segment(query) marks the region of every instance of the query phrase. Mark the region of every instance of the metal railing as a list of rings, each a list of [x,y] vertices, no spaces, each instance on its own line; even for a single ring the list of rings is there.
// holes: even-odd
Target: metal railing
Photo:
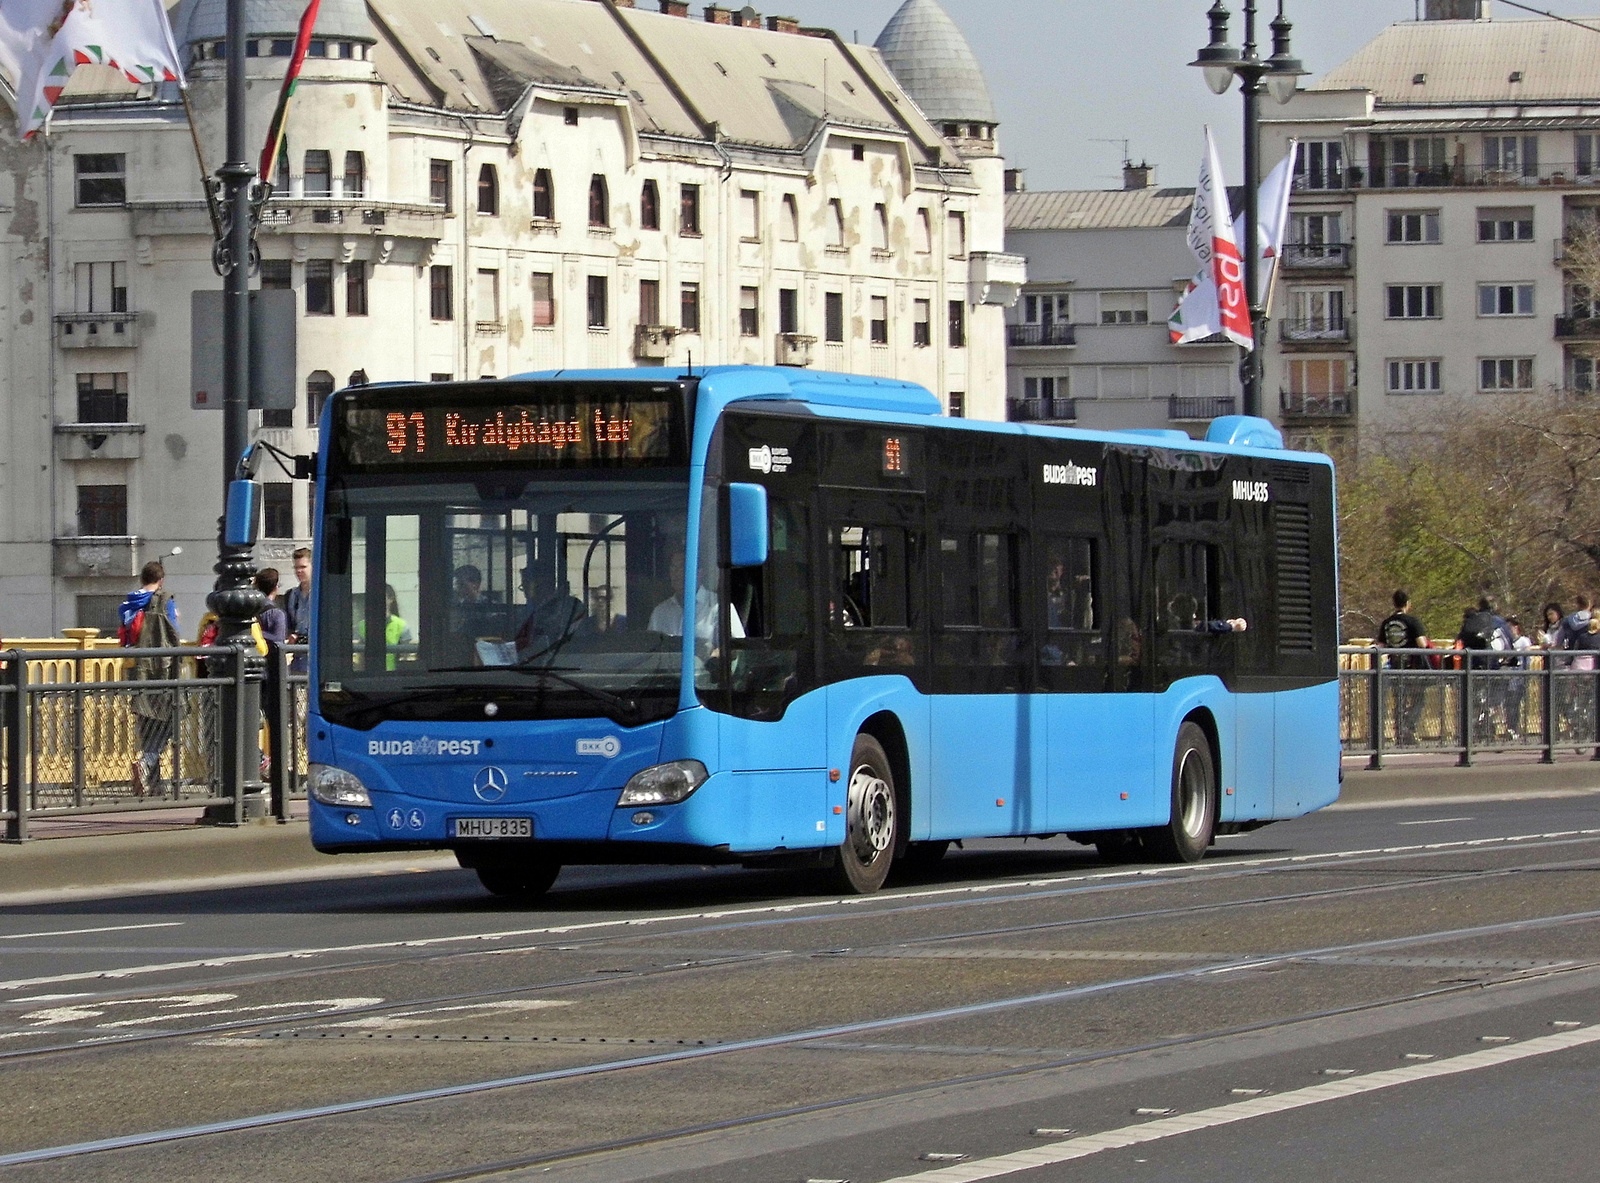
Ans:
[[[1281,340],[1285,342],[1318,342],[1322,341],[1347,342],[1350,338],[1349,320],[1342,316],[1325,316],[1299,319],[1285,319],[1280,322]]]
[[[1305,393],[1280,390],[1280,408],[1283,415],[1290,418],[1329,419],[1352,417],[1356,412],[1356,391],[1331,391],[1316,393]]]
[[[1555,320],[1554,335],[1556,339],[1568,339],[1591,340],[1600,339],[1600,317],[1557,316]]]
[[[1553,763],[1558,750],[1589,751],[1600,761],[1600,675],[1594,654],[1529,650],[1514,654],[1496,651],[1430,650],[1345,647],[1340,649],[1340,687],[1341,737],[1345,756],[1368,756],[1370,768],[1381,769],[1386,756],[1398,754],[1455,754],[1461,767],[1471,766],[1478,752],[1540,752],[1542,763]]]
[[[1075,397],[1054,397],[1052,398],[1014,399],[1008,400],[1007,409],[1008,422],[1075,422],[1077,418]]]
[[[1063,347],[1076,345],[1076,325],[1069,323],[1033,324],[1007,324],[1007,344],[1014,347]]]
[[[1285,243],[1282,252],[1283,266],[1292,269],[1343,269],[1349,267],[1351,246],[1347,243]]]
[[[1216,418],[1236,414],[1238,400],[1233,396],[1185,396],[1173,395],[1168,397],[1168,420],[1173,421],[1208,421]]]

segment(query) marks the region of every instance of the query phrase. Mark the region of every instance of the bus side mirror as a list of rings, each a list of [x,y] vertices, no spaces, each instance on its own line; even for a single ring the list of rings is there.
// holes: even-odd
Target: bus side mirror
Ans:
[[[224,544],[231,547],[252,547],[257,543],[260,502],[261,498],[261,484],[252,480],[236,480],[229,483],[226,504]]]
[[[768,511],[767,491],[764,486],[747,483],[732,483],[728,485],[729,565],[733,567],[757,567],[765,565],[769,556]]]

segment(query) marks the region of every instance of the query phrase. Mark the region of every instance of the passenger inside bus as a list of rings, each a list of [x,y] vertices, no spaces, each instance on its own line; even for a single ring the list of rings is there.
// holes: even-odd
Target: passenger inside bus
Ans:
[[[588,613],[583,603],[571,594],[567,583],[553,579],[545,584],[533,567],[523,567],[520,583],[529,611],[514,639],[517,662],[522,663],[551,654],[570,638],[589,629]]]

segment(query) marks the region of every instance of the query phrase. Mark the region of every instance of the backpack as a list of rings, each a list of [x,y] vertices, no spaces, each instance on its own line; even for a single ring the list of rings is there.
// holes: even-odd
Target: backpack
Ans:
[[[1600,615],[1591,616],[1590,623],[1586,629],[1580,631],[1573,640],[1570,647],[1577,650],[1592,651],[1600,651]]]
[[[138,644],[138,640],[142,632],[146,609],[140,609],[131,620],[125,623],[119,623],[118,632],[118,644],[122,647],[132,647]]]
[[[1383,647],[1391,649],[1405,648],[1410,647],[1408,643],[1408,631],[1404,622],[1397,616],[1392,616],[1381,625],[1382,633]]]
[[[1464,618],[1461,633],[1462,642],[1467,649],[1476,650],[1488,650],[1495,647],[1493,642],[1498,631],[1491,613],[1483,610],[1479,610],[1469,614]]]

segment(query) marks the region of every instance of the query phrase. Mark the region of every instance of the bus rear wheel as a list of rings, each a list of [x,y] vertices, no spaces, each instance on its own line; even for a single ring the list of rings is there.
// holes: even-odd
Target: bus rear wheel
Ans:
[[[494,896],[517,901],[529,901],[543,896],[551,887],[561,871],[560,864],[541,859],[522,862],[496,862],[479,865],[474,868],[482,886]]]
[[[1180,728],[1175,747],[1172,776],[1170,821],[1166,826],[1152,828],[1143,834],[1145,846],[1160,860],[1193,864],[1201,859],[1212,842],[1217,822],[1215,759],[1209,740],[1201,726],[1187,720]]]
[[[899,839],[901,819],[891,765],[881,744],[872,735],[858,734],[853,746],[847,791],[845,840],[835,853],[834,886],[843,893],[870,894],[880,889],[888,875]]]

